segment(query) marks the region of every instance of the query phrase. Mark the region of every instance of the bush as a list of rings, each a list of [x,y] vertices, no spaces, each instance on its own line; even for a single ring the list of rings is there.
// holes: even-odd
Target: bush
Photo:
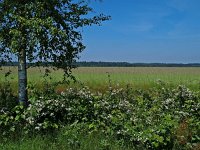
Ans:
[[[13,93],[11,86],[9,82],[3,82],[5,83],[1,83],[0,86],[0,111],[10,110],[16,106],[17,104],[17,98]]]
[[[110,88],[106,93],[93,93],[86,87],[81,89],[71,88],[59,94],[54,91],[54,87],[52,87],[43,92],[38,91],[33,87],[29,89],[30,95],[30,104],[27,109],[21,106],[17,106],[10,111],[0,113],[0,121],[1,131],[4,135],[18,132],[19,126],[24,133],[51,132],[73,124],[85,124],[87,129],[91,133],[100,132],[105,134],[111,135],[120,141],[122,140],[129,145],[135,145],[136,148],[149,149],[186,149],[195,148],[200,141],[200,118],[200,94],[197,92],[193,92],[183,86],[179,86],[173,90],[165,85],[162,85],[158,88],[154,88],[148,91],[139,90],[134,91],[129,87],[122,89],[121,88],[117,89]],[[105,140],[103,143],[106,145]]]

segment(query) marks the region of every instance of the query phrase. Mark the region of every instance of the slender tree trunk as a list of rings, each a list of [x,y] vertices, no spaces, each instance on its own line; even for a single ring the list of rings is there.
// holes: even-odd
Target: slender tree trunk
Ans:
[[[26,62],[26,53],[25,49],[22,49],[18,57],[18,84],[19,88],[18,86],[19,103],[25,106],[29,105],[28,104],[27,89],[27,77]]]

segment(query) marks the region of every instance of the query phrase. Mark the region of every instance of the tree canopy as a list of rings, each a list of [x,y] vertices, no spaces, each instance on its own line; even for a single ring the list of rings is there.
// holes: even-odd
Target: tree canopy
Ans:
[[[80,29],[85,26],[89,26],[93,24],[100,24],[101,22],[109,19],[109,17],[102,14],[95,16],[89,17],[91,12],[94,10],[88,6],[88,2],[85,0],[80,1],[76,0],[9,0],[0,0],[0,57],[1,61],[12,61],[11,54],[18,57],[23,48],[26,54],[26,60],[30,62],[37,62],[36,64],[43,62],[52,62],[51,66],[52,65],[58,68],[63,68],[68,75],[78,55],[85,47],[82,42],[82,37]]]

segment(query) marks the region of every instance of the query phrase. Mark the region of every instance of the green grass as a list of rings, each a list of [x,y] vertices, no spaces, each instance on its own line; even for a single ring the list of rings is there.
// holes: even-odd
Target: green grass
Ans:
[[[4,143],[0,143],[0,149],[3,150],[125,150],[123,149],[130,150],[135,150],[134,146],[126,145],[118,140],[114,139],[113,138],[112,136],[108,136],[104,134],[100,133],[96,133],[87,134],[89,133],[82,134],[84,133],[78,133],[76,129],[75,130],[71,129],[67,129],[66,131],[62,130],[54,135],[49,134],[45,135],[38,135],[30,137],[23,136],[17,140],[13,141],[14,140]]]
[[[132,85],[133,88],[144,88],[142,89],[149,88],[156,85],[156,81],[160,80],[168,83],[173,86],[176,86],[180,84],[183,84],[192,89],[195,90],[199,89],[200,77],[200,68],[190,67],[179,67],[181,68],[175,67],[82,67],[73,70],[73,74],[77,80],[95,90],[102,90],[108,87],[108,80],[109,82],[108,74],[110,75],[110,79],[112,82],[113,86],[119,85],[124,86],[128,84]],[[28,71],[28,83],[35,83],[39,85],[44,81],[43,75],[44,73],[44,69],[34,68],[30,68]],[[5,80],[4,75],[9,69],[13,70],[12,71],[12,75],[9,77],[12,78],[11,83],[13,83],[13,88],[17,88],[17,67],[4,67],[0,72],[0,82]],[[51,82],[55,81],[62,80],[62,71],[59,70],[52,73],[52,77]]]

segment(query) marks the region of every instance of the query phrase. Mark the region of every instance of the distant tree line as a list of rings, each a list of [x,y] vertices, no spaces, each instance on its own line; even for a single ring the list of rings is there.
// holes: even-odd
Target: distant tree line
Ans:
[[[121,62],[99,62],[91,61],[89,62],[83,61],[79,62],[77,62],[73,64],[74,66],[79,67],[200,67],[200,63],[190,63],[186,64],[180,63],[137,63]],[[8,63],[1,63],[0,66],[18,66],[18,63],[16,62]],[[52,66],[51,63],[41,63],[40,66]],[[28,63],[28,66],[35,66],[35,63]]]
[[[137,63],[121,62],[96,62],[90,61],[92,62],[81,61],[83,62],[78,62],[75,64],[79,67],[200,67],[200,63],[190,63],[186,64],[176,63]]]

